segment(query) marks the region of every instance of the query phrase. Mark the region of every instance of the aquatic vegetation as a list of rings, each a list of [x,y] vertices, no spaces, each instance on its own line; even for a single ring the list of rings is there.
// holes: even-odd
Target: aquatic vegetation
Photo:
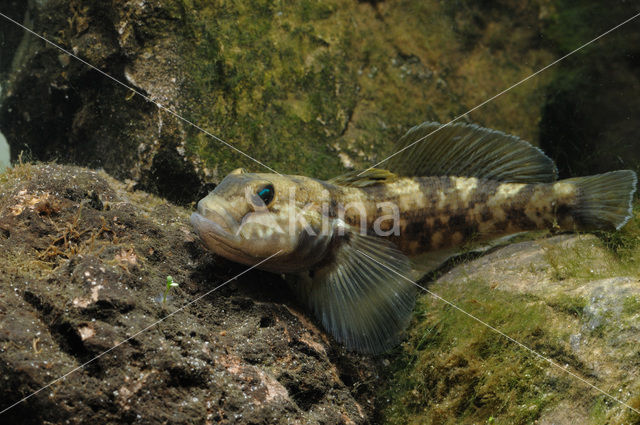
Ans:
[[[594,378],[594,368],[632,369],[637,355],[635,330],[640,312],[640,296],[635,283],[640,275],[640,261],[638,203],[635,203],[635,218],[622,231],[594,236],[581,235],[573,238],[571,244],[542,239],[536,242],[541,247],[512,259],[508,250],[502,263],[498,252],[485,271],[480,261],[462,266],[466,271],[430,284],[429,289],[564,367],[618,396],[637,409],[640,404],[640,386],[632,374],[617,372],[607,378]],[[382,415],[388,424],[470,424],[475,423],[528,424],[544,416],[560,418],[562,410],[570,409],[571,413],[567,418],[579,418],[585,424],[610,424],[640,423],[639,415],[596,392],[534,355],[426,293],[419,298],[407,341],[397,350],[388,376],[390,380],[383,392]]]
[[[586,238],[571,246],[550,246],[545,252],[545,256],[557,279],[561,280],[571,278],[584,280],[588,279],[623,276],[640,276],[640,202],[635,201],[633,210],[633,219],[618,232],[595,232],[598,239]]]
[[[461,15],[436,2],[405,3],[391,7],[340,1],[265,2],[248,4],[237,2],[220,7],[209,2],[183,0],[187,43],[182,49],[189,77],[184,82],[188,100],[182,104],[188,117],[254,155],[281,172],[296,173],[326,178],[340,174],[346,168],[359,167],[392,152],[394,141],[410,126],[428,119],[445,122],[499,87],[507,86],[552,57],[543,49],[522,49],[519,44],[535,37],[538,20],[533,20],[528,27],[511,28],[511,15],[505,12],[495,27],[519,33],[517,41],[498,47],[524,59],[517,62],[507,57],[494,58],[498,63],[488,63],[481,38],[471,43],[460,41],[452,24],[461,27],[473,26],[473,16]],[[542,104],[547,75],[525,87],[519,88],[513,94],[523,109],[514,109],[499,101],[489,106],[489,111],[477,111],[477,119],[505,130],[518,130],[519,135],[536,142],[536,114],[520,112],[538,110]],[[211,175],[219,179],[239,165],[255,171],[255,165],[225,149],[203,134],[188,128],[185,149]],[[417,38],[406,46],[408,28]],[[485,72],[495,67],[503,68],[503,73]],[[462,92],[466,103],[460,106]]]
[[[163,306],[166,303],[167,297],[171,289],[172,288],[177,287],[180,285],[178,283],[173,280],[172,276],[168,275],[166,279],[166,283],[162,298],[162,302]]]
[[[383,409],[388,423],[474,423],[494,417],[496,423],[527,423],[535,418],[555,397],[554,393],[561,387],[568,388],[571,384],[570,378],[564,376],[557,379],[547,376],[544,362],[480,324],[449,307],[443,307],[440,301],[426,295],[419,300],[415,315],[415,325],[411,328],[409,340],[403,347],[400,355],[393,365],[393,386],[386,393],[389,404]],[[466,311],[490,323],[515,339],[523,342],[534,341],[538,350],[545,352],[561,352],[566,349],[557,343],[558,329],[550,329],[546,325],[552,310],[531,297],[511,295],[494,291],[483,281],[466,282],[469,287],[462,297],[455,290],[443,291],[433,288],[440,296],[451,301]]]

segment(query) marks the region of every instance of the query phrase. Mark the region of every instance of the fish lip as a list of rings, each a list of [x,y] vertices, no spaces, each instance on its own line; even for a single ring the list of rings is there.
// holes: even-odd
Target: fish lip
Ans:
[[[225,208],[216,204],[207,206],[203,198],[197,205],[197,213],[205,220],[215,223],[225,232],[229,234],[236,234],[238,227],[238,222],[227,212]]]
[[[218,223],[205,217],[198,212],[193,212],[190,218],[190,221],[196,233],[207,248],[217,254],[237,262],[248,264],[254,264],[247,260],[243,249],[241,249],[242,241],[240,236],[229,232]]]
[[[228,241],[230,242],[238,240],[238,236],[229,228],[227,222],[221,214],[209,211],[207,216],[203,215],[200,208],[198,208],[198,212],[193,212],[190,218],[190,223],[201,238],[205,234],[209,235],[220,241]],[[212,217],[212,216],[217,218],[220,220],[213,220],[207,217]]]

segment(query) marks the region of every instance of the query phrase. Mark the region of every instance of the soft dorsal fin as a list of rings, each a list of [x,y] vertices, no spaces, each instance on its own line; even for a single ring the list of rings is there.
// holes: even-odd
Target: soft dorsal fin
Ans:
[[[335,177],[328,181],[330,183],[343,186],[356,187],[364,187],[391,182],[397,179],[397,176],[393,173],[387,170],[374,168],[372,168],[363,172],[357,171],[352,171],[339,176]]]
[[[389,160],[386,168],[401,176],[444,176],[473,177],[519,183],[551,182],[557,179],[557,169],[553,161],[539,149],[513,135],[508,135],[502,132],[481,127],[475,124],[455,123],[440,128],[441,124],[433,122],[426,122],[409,130],[398,142],[398,148],[409,147]]]

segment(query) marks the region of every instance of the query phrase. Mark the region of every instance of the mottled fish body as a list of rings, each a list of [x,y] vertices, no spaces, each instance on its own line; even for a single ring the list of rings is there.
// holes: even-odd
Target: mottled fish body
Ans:
[[[346,195],[340,190],[334,192],[333,200],[345,205],[349,203],[362,203],[366,212],[367,228],[373,235],[373,224],[381,215],[377,207],[383,200],[397,205],[399,210],[399,235],[390,235],[389,239],[406,255],[413,256],[429,252],[458,247],[466,244],[486,242],[503,236],[526,231],[552,229],[562,231],[605,229],[613,230],[613,225],[606,220],[596,224],[597,218],[581,214],[582,193],[589,193],[589,185],[593,180],[573,179],[550,183],[508,183],[471,177],[418,177],[399,179],[393,182],[362,188],[351,188]],[[628,191],[633,175],[627,171],[616,171],[598,177],[595,183],[609,182],[608,189],[622,183],[622,191]],[[357,209],[351,209],[346,212],[346,220],[349,225],[359,226],[362,218]],[[382,230],[391,230],[383,225]]]
[[[506,235],[539,229],[574,230],[617,230],[631,218],[631,204],[636,185],[636,173],[626,170],[558,181],[554,163],[538,149],[515,137],[474,125],[458,124],[441,127],[436,123],[425,123],[412,129],[400,140],[401,152],[390,160],[387,168],[348,173],[325,182],[310,177],[248,173],[238,169],[231,173],[201,202],[190,220],[205,245],[218,254],[237,262],[252,265],[269,258],[260,268],[286,274],[291,287],[334,337],[350,349],[371,353],[383,352],[397,342],[408,322],[414,302],[416,286],[407,278],[423,271],[429,262],[462,246],[490,241]]]

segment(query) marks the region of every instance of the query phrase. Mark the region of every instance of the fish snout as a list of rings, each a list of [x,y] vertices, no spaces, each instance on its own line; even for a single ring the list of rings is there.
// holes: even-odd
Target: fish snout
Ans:
[[[238,225],[235,219],[221,206],[206,201],[206,198],[199,201],[197,207],[197,211],[192,214],[190,218],[190,222],[195,229],[200,234],[204,231],[212,232],[220,236],[231,237],[237,232]]]

